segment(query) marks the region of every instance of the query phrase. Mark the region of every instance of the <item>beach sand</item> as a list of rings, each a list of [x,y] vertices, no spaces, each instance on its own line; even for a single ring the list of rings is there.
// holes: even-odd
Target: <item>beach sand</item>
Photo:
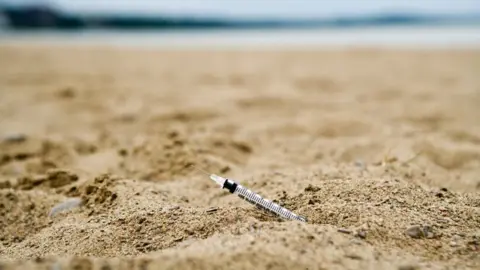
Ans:
[[[480,101],[480,50],[402,50],[376,49],[243,51],[213,50],[163,50],[104,47],[38,46],[0,45],[0,228],[0,269],[393,269],[480,269]],[[243,185],[307,218],[308,223],[281,220],[262,211],[217,186],[205,175],[191,168],[192,164],[204,170],[236,180]]]

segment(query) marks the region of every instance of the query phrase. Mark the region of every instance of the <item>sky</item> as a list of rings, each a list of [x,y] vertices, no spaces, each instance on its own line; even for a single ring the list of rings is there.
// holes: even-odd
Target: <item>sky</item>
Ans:
[[[322,18],[335,17],[341,15],[357,15],[388,12],[415,12],[431,14],[452,14],[471,13],[480,14],[480,0],[351,0],[0,0],[0,3],[51,3],[66,11],[73,12],[94,13],[128,13],[133,12],[137,13],[152,14],[203,16],[219,16],[233,18]]]

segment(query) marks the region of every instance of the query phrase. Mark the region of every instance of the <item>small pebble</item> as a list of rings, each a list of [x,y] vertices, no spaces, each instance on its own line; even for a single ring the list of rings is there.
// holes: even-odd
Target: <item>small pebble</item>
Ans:
[[[433,231],[431,226],[425,226],[415,225],[410,227],[404,232],[411,237],[416,239],[423,238],[428,238],[430,239],[435,237],[435,235]]]
[[[459,244],[455,241],[451,241],[450,244],[451,247],[457,247],[458,245]]]
[[[354,165],[360,168],[365,168],[365,165],[363,161],[358,160],[354,162]]]
[[[217,211],[219,209],[215,207],[213,207],[208,209],[207,208],[206,213],[212,213]]]
[[[3,142],[4,141],[8,143],[20,143],[26,141],[27,137],[25,134],[17,133],[19,134],[13,134],[7,135],[3,138]]]
[[[54,206],[51,210],[49,214],[50,217],[52,217],[61,212],[73,209],[81,206],[82,204],[82,199],[80,198],[70,198]]]
[[[341,233],[350,234],[352,233],[350,230],[342,228],[339,228],[337,231]]]
[[[424,235],[423,231],[422,226],[416,225],[415,226],[409,227],[405,232],[406,234],[412,238],[418,239],[424,237]]]
[[[362,230],[357,231],[355,234],[355,236],[362,239],[366,239],[367,233],[367,231],[362,229]]]

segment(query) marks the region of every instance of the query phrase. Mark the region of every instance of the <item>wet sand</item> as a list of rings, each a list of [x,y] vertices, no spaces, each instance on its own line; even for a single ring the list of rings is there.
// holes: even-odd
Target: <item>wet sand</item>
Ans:
[[[0,49],[0,228],[0,269],[176,269],[447,269],[479,269],[480,263],[480,50],[390,50],[386,49],[241,51],[148,50],[106,47],[2,45]],[[308,218],[308,224],[282,220],[261,211],[216,186],[208,177],[190,168],[192,164],[203,169],[232,179]],[[75,201],[61,204],[69,198],[80,198]]]

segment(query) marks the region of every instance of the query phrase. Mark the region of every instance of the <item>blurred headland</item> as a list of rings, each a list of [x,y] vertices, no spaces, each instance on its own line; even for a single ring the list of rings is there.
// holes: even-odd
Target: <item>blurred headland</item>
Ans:
[[[314,19],[293,20],[283,19],[270,20],[252,19],[204,18],[173,16],[134,14],[109,14],[95,15],[79,13],[65,12],[53,6],[36,4],[37,5],[6,6],[0,6],[0,12],[3,16],[4,24],[7,28],[14,30],[26,29],[31,30],[41,29],[62,30],[97,29],[124,29],[128,30],[135,29],[209,29],[216,28],[223,29],[246,28],[252,29],[263,28],[341,28],[375,26],[390,26],[405,25],[409,26],[424,25],[480,24],[480,14],[435,15],[415,13],[390,13],[369,15]]]

